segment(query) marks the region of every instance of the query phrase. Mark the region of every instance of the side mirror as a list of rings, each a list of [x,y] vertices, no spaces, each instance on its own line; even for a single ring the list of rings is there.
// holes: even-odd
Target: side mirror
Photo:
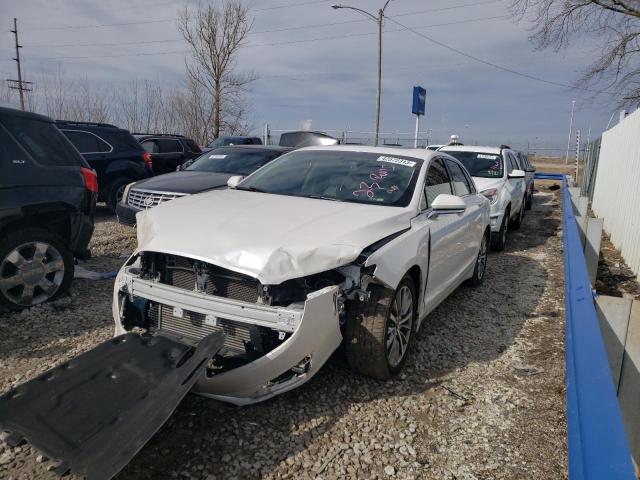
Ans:
[[[437,215],[443,214],[456,213],[463,213],[466,209],[466,205],[463,199],[458,196],[446,194],[439,194],[434,200],[431,205],[433,213]]]
[[[230,177],[227,181],[227,186],[232,189],[235,189],[244,178],[244,176],[237,175]]]
[[[515,169],[508,175],[508,178],[513,179],[525,178],[525,171],[521,170]]]

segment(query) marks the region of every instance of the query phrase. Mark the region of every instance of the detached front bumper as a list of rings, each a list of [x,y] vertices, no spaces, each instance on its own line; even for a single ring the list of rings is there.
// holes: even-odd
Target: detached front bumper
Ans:
[[[502,226],[502,221],[504,217],[505,211],[504,209],[500,209],[498,203],[497,203],[490,206],[490,229],[492,234],[497,234],[500,230],[501,224]]]
[[[339,323],[338,287],[330,286],[309,294],[304,304],[297,304],[286,307],[276,307],[240,301],[182,289],[149,280],[144,280],[131,273],[132,267],[125,266],[116,277],[113,304],[116,336],[126,333],[122,322],[120,292],[124,292],[131,297],[145,299],[182,312],[194,312],[213,322],[220,319],[268,328],[277,332],[286,339],[275,348],[257,359],[221,373],[202,375],[194,387],[194,392],[213,398],[239,405],[246,405],[262,401],[304,384],[317,372],[340,344],[342,339]],[[176,336],[159,328],[156,334]],[[185,343],[193,343],[193,339],[182,338]]]

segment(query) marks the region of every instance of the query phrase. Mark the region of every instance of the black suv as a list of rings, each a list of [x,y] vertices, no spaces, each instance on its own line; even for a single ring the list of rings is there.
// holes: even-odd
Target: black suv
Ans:
[[[9,108],[0,107],[0,309],[18,309],[32,306],[59,296],[68,289],[74,274],[74,257],[89,258],[87,247],[94,229],[94,214],[98,186],[96,174],[50,118]]]
[[[133,133],[134,137],[138,140],[146,152],[150,154],[152,158],[154,175],[158,175],[176,171],[177,167],[189,160],[193,160],[201,155],[202,151],[198,145],[192,140],[181,135],[169,134],[153,134]]]
[[[124,189],[127,184],[153,175],[151,157],[128,131],[107,123],[98,123],[66,121],[58,120],[56,124],[96,172],[98,177],[99,191],[98,201],[105,201],[109,209],[115,212],[116,205],[121,198]]]

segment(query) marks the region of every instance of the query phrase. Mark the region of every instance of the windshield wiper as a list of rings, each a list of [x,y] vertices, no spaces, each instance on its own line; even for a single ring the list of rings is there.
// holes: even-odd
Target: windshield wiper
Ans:
[[[253,186],[250,186],[246,187],[239,187],[235,188],[238,190],[242,190],[254,192],[263,193],[268,193],[268,192]]]
[[[336,198],[323,196],[321,195],[312,194],[310,195],[306,195],[307,198],[320,199],[332,201],[341,202],[342,200]]]

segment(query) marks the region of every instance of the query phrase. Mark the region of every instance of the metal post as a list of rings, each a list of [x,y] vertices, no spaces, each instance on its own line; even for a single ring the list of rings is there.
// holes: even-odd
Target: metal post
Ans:
[[[420,121],[420,115],[416,115],[415,133],[414,142],[414,148],[418,148],[418,140]]]
[[[572,126],[574,114],[574,109],[576,101],[572,99],[572,104],[570,120],[569,133],[568,138],[567,149],[565,159],[565,164],[568,164],[569,151],[572,133]]]
[[[580,143],[580,130],[578,129],[576,133],[576,146],[575,167],[575,182],[577,186],[578,184],[578,175],[579,165]]]
[[[374,146],[378,146],[379,142],[380,117],[381,99],[381,70],[382,48],[382,33],[383,15],[383,11],[381,8],[378,13],[378,17],[377,21],[378,25],[378,45],[377,68],[377,83],[376,106],[376,118],[375,133]]]

